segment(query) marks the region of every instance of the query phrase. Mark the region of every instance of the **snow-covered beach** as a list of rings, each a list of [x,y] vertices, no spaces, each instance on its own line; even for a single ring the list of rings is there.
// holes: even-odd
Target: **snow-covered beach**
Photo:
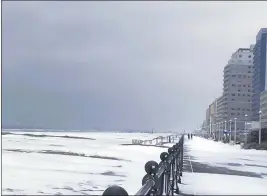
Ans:
[[[165,134],[133,133],[107,133],[83,132],[79,133],[75,132],[39,132],[30,133],[30,137],[28,132],[13,132],[12,136],[8,134],[2,136],[3,148],[3,182],[2,189],[4,194],[75,194],[79,195],[83,194],[98,195],[102,193],[109,185],[117,184],[122,186],[127,190],[129,194],[134,194],[141,186],[141,180],[145,174],[144,167],[145,163],[150,160],[160,161],[160,153],[167,150],[166,148],[153,147],[149,146],[125,146],[120,144],[131,144],[132,139],[150,139]],[[46,135],[41,137],[35,137],[31,135]],[[60,137],[62,136],[70,136],[68,137]]]

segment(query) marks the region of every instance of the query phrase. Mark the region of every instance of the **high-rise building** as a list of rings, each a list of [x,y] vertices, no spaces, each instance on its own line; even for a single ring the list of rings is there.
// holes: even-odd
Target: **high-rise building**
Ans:
[[[223,109],[221,112],[221,121],[226,121],[233,120],[237,117],[237,130],[244,130],[244,120],[251,120],[251,113],[252,91],[252,82],[253,60],[253,51],[254,45],[251,45],[250,48],[240,48],[234,53],[233,53],[231,58],[228,62],[224,69],[223,96]],[[227,127],[230,125],[227,123]]]
[[[256,37],[256,44],[254,48],[254,55],[253,62],[254,66],[253,73],[253,77],[252,84],[253,88],[252,105],[252,119],[253,121],[257,121],[259,120],[260,100],[260,94],[265,90],[267,90],[267,78],[266,80],[267,75],[266,73],[267,69],[266,68],[267,62],[266,57],[267,59],[267,39],[266,41],[267,33],[267,28],[262,28],[259,32]]]

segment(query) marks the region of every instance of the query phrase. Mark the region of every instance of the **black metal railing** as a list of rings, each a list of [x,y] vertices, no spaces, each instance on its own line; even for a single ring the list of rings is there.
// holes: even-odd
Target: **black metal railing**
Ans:
[[[142,182],[142,186],[139,190],[135,195],[138,196],[155,195],[162,195],[173,196],[175,192],[175,194],[179,194],[179,188],[178,184],[182,183],[181,182],[181,178],[183,170],[183,153],[184,135],[182,135],[179,140],[180,141],[168,149],[168,152],[164,152],[160,154],[161,161],[159,164],[154,161],[149,161],[145,164],[145,168],[146,174],[143,178]],[[104,191],[103,196],[112,195],[122,195],[127,196],[128,194],[126,190],[119,186],[111,186]]]

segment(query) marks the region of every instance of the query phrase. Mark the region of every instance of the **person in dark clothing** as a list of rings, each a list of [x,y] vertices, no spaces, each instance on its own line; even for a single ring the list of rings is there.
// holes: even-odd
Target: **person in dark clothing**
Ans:
[[[188,139],[190,139],[190,134],[188,132]]]
[[[193,134],[191,132],[191,140],[193,138]]]

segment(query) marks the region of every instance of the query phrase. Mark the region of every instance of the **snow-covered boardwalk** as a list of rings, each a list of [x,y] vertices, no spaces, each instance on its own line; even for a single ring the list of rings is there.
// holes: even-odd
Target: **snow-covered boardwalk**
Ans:
[[[193,140],[185,139],[184,159],[184,171],[182,179],[182,184],[180,187],[181,192],[185,195],[267,195],[267,151],[246,150],[240,149],[240,146],[232,146],[198,137],[194,137]]]

